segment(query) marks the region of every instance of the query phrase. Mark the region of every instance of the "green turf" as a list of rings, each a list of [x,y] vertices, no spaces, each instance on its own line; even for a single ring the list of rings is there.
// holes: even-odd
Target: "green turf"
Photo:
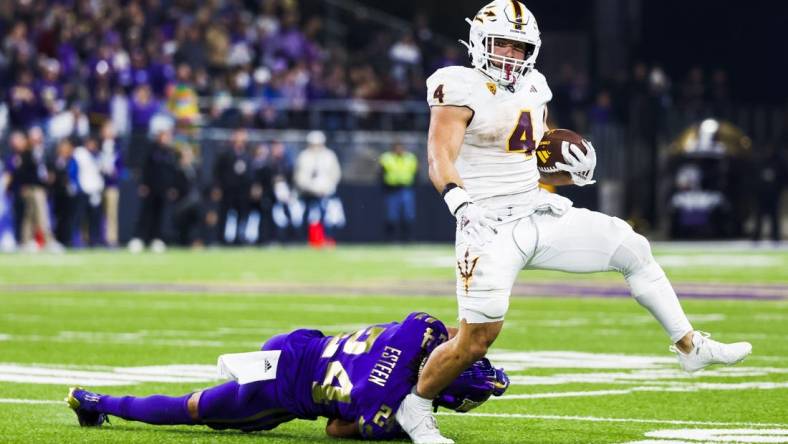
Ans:
[[[98,251],[64,255],[0,255],[0,284],[180,282],[230,282],[236,284],[263,282],[362,283],[396,283],[403,279],[416,280],[444,280],[453,278],[453,248],[443,246],[392,247],[345,247],[334,250],[319,251],[303,248],[277,248],[266,250],[237,250],[171,251],[164,255],[145,254],[141,256],[130,255],[123,251]],[[701,281],[735,283],[788,282],[788,254],[783,251],[705,251],[657,248],[654,254],[666,260],[666,272],[676,281]],[[565,279],[618,280],[616,275],[605,273],[572,276],[557,272],[531,270],[521,275],[522,280]],[[690,266],[674,261],[677,257],[687,262],[700,262]],[[725,261],[721,264],[714,262],[719,257]],[[40,277],[41,272],[46,273],[46,279]]]
[[[187,252],[134,256],[121,252],[0,256],[0,366],[11,363],[88,370],[122,367],[182,364],[213,365],[218,354],[254,350],[267,336],[299,327],[315,327],[332,334],[370,323],[400,319],[410,311],[423,310],[450,322],[457,312],[453,297],[332,294],[333,284],[408,285],[426,281],[443,282],[452,280],[453,269],[439,264],[452,261],[450,247],[389,248],[357,247],[325,251],[298,249]],[[770,428],[788,427],[788,301],[686,300],[682,303],[697,327],[711,332],[722,341],[751,340],[755,354],[740,366],[751,369],[743,374],[718,372],[682,379],[670,363],[658,364],[653,377],[627,380],[637,369],[545,367],[510,371],[515,378],[622,373],[625,379],[551,384],[514,383],[506,395],[546,395],[550,397],[490,401],[472,413],[497,416],[439,416],[444,432],[459,442],[546,442],[609,443],[645,440],[648,431],[683,428],[760,428],[739,423],[771,424]],[[494,347],[497,352],[567,351],[647,357],[670,358],[664,333],[645,311],[630,299],[536,298],[512,298],[505,329]],[[0,382],[0,442],[247,442],[295,443],[330,440],[323,437],[324,422],[294,421],[267,433],[215,432],[203,427],[156,427],[114,419],[110,426],[97,430],[80,429],[72,412],[61,404],[11,404],[9,399],[55,401],[64,397],[67,385]],[[751,284],[788,284],[788,252],[700,251],[661,249],[656,253],[674,265],[666,269],[676,281]],[[78,290],[71,284],[128,283],[326,283],[323,294],[200,294],[134,291],[133,284],[121,292],[108,287],[101,291]],[[212,384],[207,382],[148,383],[100,388],[102,392],[141,395],[157,393],[182,394]],[[531,271],[522,273],[520,279],[620,281],[620,277],[610,274],[577,276]],[[632,391],[589,396],[553,397],[557,392]],[[50,284],[63,289],[44,291],[15,287],[10,284]],[[761,382],[762,387],[725,390],[728,385]],[[717,267],[708,259],[715,254],[721,258]],[[690,426],[669,421],[699,421]]]

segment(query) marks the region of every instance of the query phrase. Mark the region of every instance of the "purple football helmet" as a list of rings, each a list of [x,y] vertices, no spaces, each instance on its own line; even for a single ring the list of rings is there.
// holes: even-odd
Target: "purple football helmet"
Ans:
[[[476,362],[462,373],[445,389],[438,396],[434,402],[435,409],[439,406],[463,413],[473,409],[484,403],[491,395],[500,396],[505,392],[509,385],[509,379],[503,369],[494,368],[486,357]]]

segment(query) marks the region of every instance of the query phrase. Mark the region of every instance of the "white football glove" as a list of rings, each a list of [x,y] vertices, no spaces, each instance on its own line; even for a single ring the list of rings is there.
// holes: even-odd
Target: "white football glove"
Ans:
[[[460,208],[455,215],[457,220],[458,226],[466,242],[470,245],[480,248],[492,241],[494,235],[497,234],[497,229],[492,225],[501,220],[490,211],[476,204],[470,202]]]
[[[573,183],[578,186],[584,186],[596,183],[593,179],[593,175],[596,164],[596,156],[595,151],[591,143],[584,140],[583,144],[586,149],[585,155],[578,146],[567,141],[562,141],[562,151],[563,157],[566,163],[556,162],[555,165],[558,169],[570,173]]]
[[[459,187],[453,188],[444,195],[444,200],[457,221],[458,228],[466,243],[473,247],[480,248],[492,241],[493,236],[498,233],[493,224],[501,220],[493,213],[481,206],[473,203],[465,190]]]

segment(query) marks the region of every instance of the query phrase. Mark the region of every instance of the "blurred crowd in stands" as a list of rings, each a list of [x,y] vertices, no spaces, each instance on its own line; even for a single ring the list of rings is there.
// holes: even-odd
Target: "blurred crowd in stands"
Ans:
[[[233,131],[230,141],[220,153],[205,177],[193,149],[175,144],[173,127],[163,127],[155,132],[140,165],[136,191],[139,204],[129,249],[137,253],[147,246],[159,253],[166,248],[165,240],[183,246],[268,244],[307,240],[313,246],[319,247],[333,244],[332,231],[346,224],[342,203],[335,194],[341,178],[341,169],[336,154],[326,146],[326,136],[321,130],[308,133],[306,147],[296,155],[280,141],[274,140],[269,143],[249,144],[245,128]],[[66,247],[119,246],[119,182],[127,174],[112,122],[104,122],[98,136],[89,135],[77,143],[71,138],[59,139],[51,156],[45,153],[42,130],[35,126],[26,132],[13,129],[8,138],[11,151],[0,169],[1,187],[6,192],[0,198],[0,250],[13,250],[17,244],[25,251],[35,252],[43,248],[51,252],[60,252]]]
[[[313,5],[302,10],[294,0],[200,2],[194,1],[16,1],[0,4],[0,88],[5,92],[7,124],[14,128],[42,127],[48,137],[58,139],[74,135],[84,137],[110,119],[119,135],[147,130],[156,112],[167,111],[183,125],[239,126],[263,128],[284,128],[286,120],[282,108],[292,111],[304,110],[310,102],[326,99],[423,100],[425,77],[439,67],[466,63],[459,44],[436,44],[426,16],[417,14],[410,30],[397,33],[359,16],[340,39],[325,31],[323,20]],[[550,77],[560,121],[570,120],[573,113],[582,113],[576,128],[586,120],[627,119],[626,98],[641,95],[667,105],[677,102],[684,109],[700,114],[710,108],[725,113],[731,105],[727,72],[721,69],[708,73],[694,67],[683,81],[673,85],[663,69],[638,62],[631,73],[605,85],[592,85],[587,76],[567,64]],[[199,98],[208,98],[206,106],[200,107]]]
[[[708,72],[697,66],[690,69],[683,81],[674,83],[659,64],[650,65],[643,62],[636,62],[629,73],[620,73],[617,78],[592,85],[587,76],[577,70],[570,64],[563,64],[557,74],[548,78],[554,97],[551,103],[551,108],[555,121],[585,134],[590,126],[617,123],[650,122],[654,125],[669,123],[664,121],[672,113],[683,122],[693,122],[707,117],[732,118],[733,104],[727,71],[721,68]]]
[[[183,124],[245,125],[266,128],[284,127],[280,107],[302,111],[310,101],[322,99],[366,99],[377,100],[422,99],[425,69],[462,62],[456,49],[446,51],[446,57],[426,61],[422,56],[423,47],[415,36],[424,34],[365,33],[372,24],[353,26],[351,32],[364,33],[364,46],[355,47],[353,34],[341,42],[325,37],[322,19],[317,15],[303,16],[296,0],[203,2],[193,1],[164,2],[157,0],[123,1],[41,1],[4,1],[0,6],[0,86],[6,93],[8,123],[14,128],[40,125],[55,139],[75,134],[80,136],[112,119],[118,134],[146,130],[155,114],[163,108]],[[213,98],[205,113],[201,113],[197,97]],[[237,105],[231,98],[248,98]],[[88,125],[81,125],[84,115]],[[422,38],[430,41],[429,33]]]
[[[292,128],[312,129],[307,116],[311,105],[334,100],[423,101],[425,77],[439,67],[467,62],[460,46],[434,37],[426,15],[416,15],[407,31],[383,27],[359,11],[342,32],[327,29],[320,1],[298,0],[243,1],[153,0],[11,0],[0,3],[0,151],[3,155],[2,186],[10,200],[0,199],[0,246],[5,224],[19,245],[32,250],[42,246],[56,251],[70,245],[118,245],[119,184],[130,175],[136,179],[141,202],[131,247],[161,249],[163,236],[185,245],[220,243],[251,243],[304,237],[330,241],[330,233],[309,231],[309,220],[330,218],[324,229],[343,224],[342,206],[333,196],[340,177],[339,163],[320,132],[310,133],[309,146],[323,149],[303,157],[278,140],[250,145],[243,130],[235,131],[210,172],[203,172],[200,163],[199,131],[206,127],[275,129]],[[549,78],[555,95],[551,118],[583,133],[595,125],[638,119],[646,123],[664,118],[661,109],[677,106],[689,114],[730,113],[731,99],[726,71],[690,70],[685,81],[673,83],[660,67],[637,63],[630,72],[610,83],[595,85],[568,63]],[[347,129],[340,119],[325,118],[321,130]],[[166,220],[180,228],[172,235],[161,234]],[[641,128],[645,137],[657,131]],[[298,164],[311,165],[299,174]]]

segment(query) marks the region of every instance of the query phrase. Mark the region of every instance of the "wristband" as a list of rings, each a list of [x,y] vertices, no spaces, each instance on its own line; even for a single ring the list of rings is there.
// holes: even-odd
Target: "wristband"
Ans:
[[[470,196],[468,194],[462,187],[456,186],[445,192],[443,197],[452,215],[456,215],[456,212],[463,206],[471,202]]]
[[[446,185],[441,194],[442,199],[450,190],[451,190],[458,187],[459,186],[455,183],[451,182],[447,184]]]

